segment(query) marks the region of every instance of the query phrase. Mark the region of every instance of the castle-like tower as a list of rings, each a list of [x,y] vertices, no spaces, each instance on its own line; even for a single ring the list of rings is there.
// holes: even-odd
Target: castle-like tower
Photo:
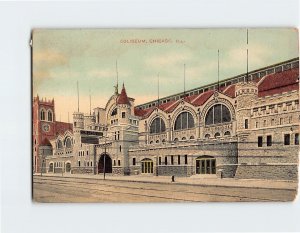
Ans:
[[[33,172],[40,172],[40,167],[41,163],[40,158],[41,157],[40,152],[40,147],[43,142],[47,142],[55,137],[55,116],[54,99],[50,100],[42,99],[41,100],[38,95],[33,100],[33,110],[32,114],[33,124],[33,139],[32,137],[33,143]]]

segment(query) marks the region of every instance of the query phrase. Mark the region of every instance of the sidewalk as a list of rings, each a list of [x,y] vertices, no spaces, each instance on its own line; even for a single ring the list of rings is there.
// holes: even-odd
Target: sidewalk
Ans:
[[[209,186],[228,187],[235,187],[256,188],[279,189],[289,189],[294,190],[298,188],[298,181],[267,180],[249,179],[222,178],[224,179],[208,177],[195,176],[190,177],[175,177],[175,181],[174,184],[185,185]],[[111,181],[137,182],[148,183],[163,183],[168,184],[172,183],[170,176],[162,176],[142,175],[118,176],[107,174],[106,176],[106,180]],[[69,174],[63,173],[63,177],[61,173],[52,174],[54,173],[47,173],[42,176],[49,177],[56,177],[79,178],[95,180],[103,180],[103,174],[96,174],[98,175],[90,174]],[[41,176],[38,173],[33,176]]]

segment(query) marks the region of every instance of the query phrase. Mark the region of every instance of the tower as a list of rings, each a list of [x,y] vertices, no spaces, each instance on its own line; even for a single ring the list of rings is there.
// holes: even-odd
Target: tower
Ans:
[[[129,122],[129,117],[131,113],[131,105],[127,95],[125,87],[123,82],[123,84],[122,89],[120,94],[117,99],[118,112],[119,116],[119,123],[122,124],[128,124]]]
[[[237,128],[237,132],[241,131],[246,130],[249,128],[251,112],[251,108],[253,104],[253,103],[258,97],[258,88],[255,83],[251,82],[241,82],[243,83],[238,83],[237,82],[235,91],[236,99],[236,108]]]
[[[32,116],[33,122],[33,139],[32,137],[33,143],[33,172],[40,172],[40,159],[41,155],[39,153],[39,148],[42,144],[43,141],[47,140],[49,141],[55,137],[55,108],[54,99],[50,100],[44,99],[40,99],[38,95],[34,97],[33,102]]]

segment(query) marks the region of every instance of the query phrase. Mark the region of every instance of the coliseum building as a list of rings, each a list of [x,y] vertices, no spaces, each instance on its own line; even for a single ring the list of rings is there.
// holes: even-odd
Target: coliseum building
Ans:
[[[77,112],[73,113],[73,123],[72,128],[44,138],[42,148],[49,152],[45,156],[43,151],[39,150],[39,157],[45,160],[44,171],[51,173],[84,173],[97,174],[105,172],[120,175],[187,176],[205,176],[250,179],[267,179],[296,180],[298,176],[299,150],[299,59],[297,58],[269,66],[208,85],[137,106],[134,105],[134,99],[127,96],[124,83],[120,94],[117,85],[115,92],[111,97],[104,108],[95,108],[91,114]],[[36,119],[42,126],[45,122],[42,117],[42,108],[38,108],[40,119]]]

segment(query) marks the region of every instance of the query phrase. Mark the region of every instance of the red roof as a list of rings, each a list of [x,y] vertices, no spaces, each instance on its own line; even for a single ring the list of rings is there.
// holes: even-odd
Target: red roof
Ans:
[[[294,90],[298,90],[299,86],[298,78],[299,76],[299,70],[298,68],[294,68],[292,69],[277,73],[267,75],[258,86],[258,96],[260,97],[272,95],[290,91]]]
[[[73,129],[73,125],[71,123],[61,122],[57,122],[56,120],[55,124],[55,128],[56,134],[63,134],[67,131],[71,131],[72,133]]]
[[[224,89],[223,93],[228,96],[232,98],[236,97],[235,96],[235,84],[233,84],[229,86],[225,89]]]
[[[202,105],[213,95],[214,91],[215,90],[210,90],[208,91],[207,91],[198,95],[198,97],[194,99],[191,103],[192,105],[196,106],[200,106]]]
[[[47,138],[44,138],[41,143],[40,145],[43,146],[52,146],[50,142]]]
[[[126,93],[125,87],[123,82],[123,86],[121,92],[121,93],[118,98],[117,100],[117,104],[130,104],[128,97]]]

